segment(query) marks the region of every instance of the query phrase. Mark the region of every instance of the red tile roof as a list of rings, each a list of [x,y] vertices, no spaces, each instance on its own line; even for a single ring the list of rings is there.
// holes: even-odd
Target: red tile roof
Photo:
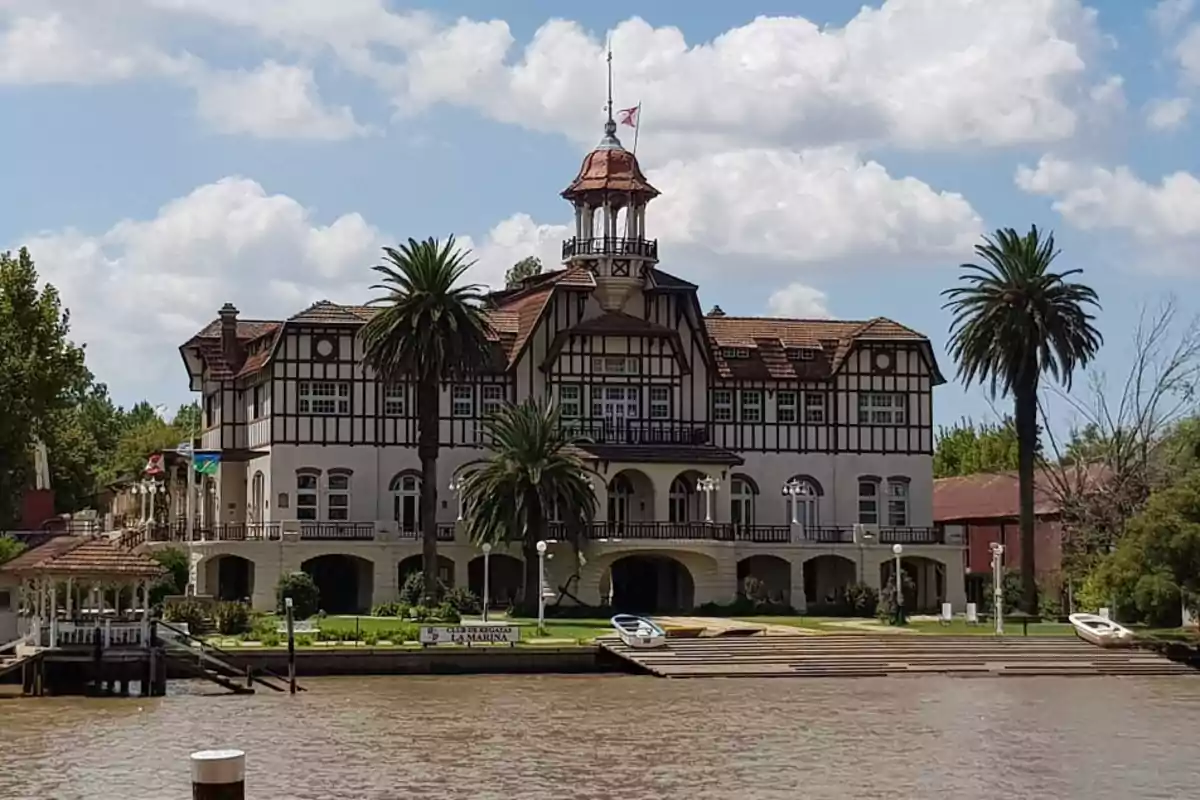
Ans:
[[[21,554],[0,566],[0,572],[16,574],[35,574],[72,575],[102,578],[155,578],[165,574],[165,569],[156,561],[142,554],[128,551],[111,538],[80,536],[60,536]]]
[[[621,147],[601,147],[585,156],[578,174],[569,186],[561,193],[564,198],[571,199],[586,193],[610,191],[637,194],[649,199],[660,194],[646,179],[635,156]]]
[[[983,473],[934,480],[933,503],[933,518],[935,522],[949,522],[972,519],[1017,519],[1019,514],[1018,478],[1015,472]],[[1052,516],[1060,513],[1059,500],[1064,487],[1069,493],[1084,489],[1103,490],[1107,469],[1101,465],[1084,466],[1048,467],[1035,471],[1035,516]]]

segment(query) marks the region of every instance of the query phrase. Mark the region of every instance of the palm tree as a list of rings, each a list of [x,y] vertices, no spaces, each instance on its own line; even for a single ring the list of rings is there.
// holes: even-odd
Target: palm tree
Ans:
[[[465,467],[463,498],[468,536],[476,544],[520,541],[525,565],[523,610],[528,613],[537,606],[540,581],[536,543],[545,537],[545,526],[554,508],[559,510],[566,537],[578,550],[582,534],[595,515],[596,502],[588,472],[572,446],[580,441],[562,429],[558,407],[531,399],[517,405],[505,406],[483,424],[493,453],[488,457]]]
[[[1090,286],[1066,280],[1082,270],[1050,271],[1057,254],[1053,234],[1043,238],[1035,225],[1025,237],[1010,228],[998,230],[974,249],[984,265],[964,264],[959,286],[944,290],[945,308],[953,312],[949,348],[964,384],[987,383],[993,397],[1000,394],[1013,396],[1018,447],[1019,500],[1023,610],[1032,615],[1037,609],[1034,545],[1034,471],[1039,432],[1037,419],[1039,382],[1046,373],[1069,390],[1075,370],[1087,366],[1102,344],[1102,336],[1092,324],[1095,318],[1087,308],[1099,309],[1098,297]]]
[[[418,455],[421,462],[422,479],[419,513],[423,542],[423,566],[426,598],[437,596],[437,538],[436,521],[441,387],[444,383],[469,377],[490,363],[489,324],[483,310],[480,287],[460,282],[473,261],[469,260],[470,251],[458,249],[452,236],[442,243],[433,238],[419,242],[411,238],[397,248],[385,247],[386,263],[372,268],[383,277],[383,282],[370,287],[387,293],[373,302],[383,307],[360,331],[365,361],[375,372],[378,379],[387,382],[410,381],[415,388],[416,412],[418,423]]]

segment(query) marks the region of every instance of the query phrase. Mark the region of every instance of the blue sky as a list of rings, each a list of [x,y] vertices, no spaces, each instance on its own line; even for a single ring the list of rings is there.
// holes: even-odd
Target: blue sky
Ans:
[[[558,195],[602,130],[605,37],[611,30],[618,107],[644,102],[638,156],[664,195],[651,206],[648,234],[661,240],[662,268],[701,283],[701,302],[737,314],[889,316],[927,333],[941,349],[949,320],[938,296],[984,230],[1035,223],[1057,231],[1066,267],[1081,267],[1105,304],[1099,324],[1108,339],[1099,366],[1119,378],[1128,365],[1140,307],[1175,293],[1188,317],[1200,235],[1200,166],[1193,106],[1200,97],[1200,13],[1186,0],[1157,3],[1126,0],[892,0],[865,5],[842,2],[579,4],[565,18],[562,3],[443,2],[426,9],[374,0],[261,0],[12,0],[0,7],[0,94],[7,114],[0,136],[10,190],[0,220],[0,244],[30,244],[45,276],[60,287],[99,378],[123,401],[178,402],[188,396],[176,347],[228,300],[249,317],[285,316],[317,299],[363,301],[380,244],[406,236],[463,235],[481,258],[476,279],[494,283],[508,264],[531,253],[552,261],[570,211]],[[950,385],[934,401],[939,422],[991,415],[984,393]]]

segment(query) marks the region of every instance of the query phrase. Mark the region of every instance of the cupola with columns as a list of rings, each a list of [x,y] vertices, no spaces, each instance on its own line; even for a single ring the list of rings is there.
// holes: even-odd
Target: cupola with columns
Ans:
[[[562,257],[565,264],[583,266],[593,273],[597,283],[596,295],[605,311],[620,311],[636,288],[643,285],[644,270],[658,262],[657,241],[645,238],[645,214],[647,203],[660,193],[646,179],[633,152],[626,149],[616,135],[617,126],[613,118],[610,53],[609,58],[609,93],[604,135],[598,146],[585,157],[577,176],[561,195],[575,207],[575,236],[563,243]]]

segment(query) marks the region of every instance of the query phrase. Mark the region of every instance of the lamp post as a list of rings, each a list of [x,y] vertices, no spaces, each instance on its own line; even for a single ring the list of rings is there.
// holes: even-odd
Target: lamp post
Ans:
[[[994,542],[989,545],[993,557],[991,562],[993,582],[993,608],[995,620],[995,635],[1003,635],[1003,589],[1002,558],[1004,551],[1004,545]]]
[[[892,548],[895,560],[894,574],[897,610],[896,615],[896,624],[903,624],[904,620],[903,595],[903,589],[901,567],[901,558],[903,551],[903,546],[899,543],[895,543]]]
[[[705,493],[705,523],[712,523],[712,493],[716,491],[719,484],[719,482],[710,476],[706,475],[697,480],[697,491]]]
[[[540,539],[536,544],[536,549],[538,556],[538,574],[539,578],[538,605],[538,629],[539,635],[544,635],[545,591],[544,561],[547,549],[547,543]]]
[[[448,488],[456,496],[457,502],[457,515],[456,522],[463,522],[463,504],[461,491],[464,487],[463,479],[457,477],[453,477],[450,482]]]
[[[489,590],[490,566],[490,554],[492,547],[491,543],[484,542],[481,547],[483,553],[484,563],[482,606],[482,618],[485,623],[488,621],[488,613],[490,597]]]

